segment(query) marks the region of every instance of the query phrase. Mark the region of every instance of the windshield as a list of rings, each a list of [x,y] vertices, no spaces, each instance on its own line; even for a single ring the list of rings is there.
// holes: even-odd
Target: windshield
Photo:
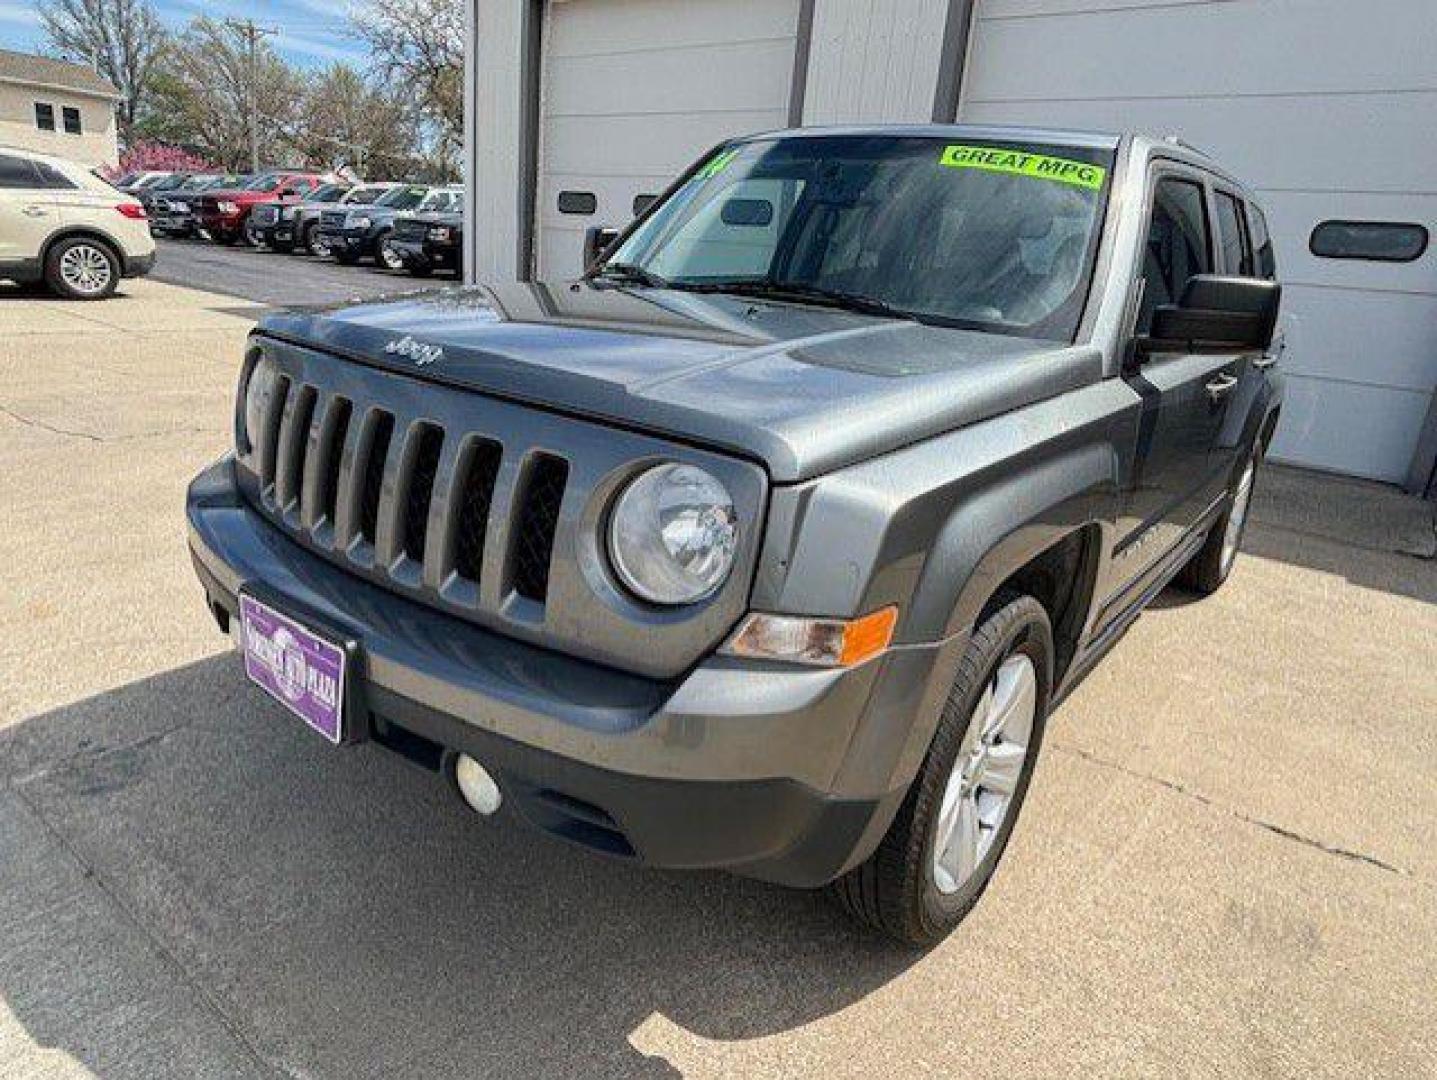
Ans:
[[[430,189],[422,186],[406,186],[393,189],[375,201],[377,205],[398,210],[405,210],[414,208],[422,202]]]
[[[173,190],[185,185],[189,178],[187,174],[173,174],[157,182],[152,186],[152,190],[157,191],[164,191]]]
[[[306,197],[308,201],[322,203],[330,203],[337,202],[345,196],[350,189],[345,185],[339,184],[321,186]]]
[[[387,192],[394,189],[380,186],[358,188],[350,192],[343,201],[357,205],[368,205],[373,204]]]
[[[1098,238],[1112,154],[1105,150],[989,140],[878,135],[836,135],[770,139],[732,145],[714,154],[642,222],[597,272],[603,276],[625,276],[645,284],[821,303],[928,322],[1072,341],[1081,315]]]
[[[253,178],[242,186],[241,190],[245,190],[265,193],[275,191],[281,184],[284,178],[279,175],[261,175]]]

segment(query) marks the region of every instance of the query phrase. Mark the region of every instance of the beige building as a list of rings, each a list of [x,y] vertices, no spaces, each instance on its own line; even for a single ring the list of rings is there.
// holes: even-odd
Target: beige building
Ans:
[[[115,106],[122,96],[109,81],[84,65],[0,49],[0,144],[46,153],[73,160],[88,167],[118,164],[118,150]]]

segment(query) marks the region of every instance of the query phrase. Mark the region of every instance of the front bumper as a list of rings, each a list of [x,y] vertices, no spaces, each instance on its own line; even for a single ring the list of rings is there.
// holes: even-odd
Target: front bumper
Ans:
[[[196,229],[196,218],[191,214],[184,214],[165,212],[160,212],[152,216],[150,224],[152,233],[178,235],[188,235]]]
[[[211,236],[236,236],[241,233],[244,214],[225,215],[219,214],[200,213],[195,215],[196,226],[206,232]]]
[[[252,228],[262,244],[271,247],[275,247],[292,245],[295,240],[295,232],[293,222],[281,220],[277,222],[261,225],[256,225]]]
[[[319,234],[322,240],[328,247],[331,253],[337,256],[346,256],[359,257],[370,253],[373,245],[373,237],[369,231],[325,229],[321,227]]]
[[[863,666],[846,670],[801,669],[714,656],[673,682],[638,677],[505,637],[367,583],[301,548],[243,501],[228,456],[200,475],[191,486],[187,504],[190,550],[211,606],[223,624],[233,617],[241,588],[259,588],[270,599],[359,644],[358,682],[350,723],[379,743],[439,763],[451,751],[467,752],[496,775],[508,801],[539,828],[597,850],[674,868],[717,867],[789,885],[812,887],[829,882],[868,856],[886,830],[912,778],[891,766],[899,754],[873,751],[906,743],[931,701],[926,691],[953,644],[897,648]]]

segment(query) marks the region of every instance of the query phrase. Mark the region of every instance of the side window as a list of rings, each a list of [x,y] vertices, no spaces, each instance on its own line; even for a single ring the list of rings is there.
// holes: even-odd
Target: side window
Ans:
[[[0,189],[37,189],[42,186],[31,160],[0,153]]]
[[[1158,306],[1178,303],[1190,277],[1212,272],[1213,266],[1210,232],[1203,187],[1195,181],[1174,177],[1162,177],[1157,182],[1143,264],[1144,289],[1137,330],[1144,334],[1150,329],[1153,313]]]
[[[51,103],[40,102],[34,102],[34,109],[37,128],[44,131],[56,131],[56,124],[54,107]]]
[[[41,186],[51,189],[70,190],[75,189],[77,185],[67,178],[58,170],[43,162],[38,161],[31,163],[38,174]]]
[[[1271,237],[1265,216],[1260,208],[1255,203],[1249,204],[1252,228],[1252,242],[1255,252],[1255,268],[1256,276],[1270,280],[1276,278],[1276,261]]]
[[[728,277],[763,277],[768,272],[804,181],[750,177],[730,185],[721,198],[713,199],[679,227],[653,263],[654,271],[668,277],[683,266],[685,278]]]
[[[1216,196],[1219,229],[1223,254],[1223,272],[1248,277],[1253,276],[1254,262],[1251,242],[1247,229],[1241,200],[1231,194],[1219,191]]]

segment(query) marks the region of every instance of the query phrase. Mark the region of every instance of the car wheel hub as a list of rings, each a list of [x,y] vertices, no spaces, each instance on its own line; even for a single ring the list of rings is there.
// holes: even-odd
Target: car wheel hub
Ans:
[[[98,293],[110,284],[112,273],[110,262],[105,253],[92,245],[80,244],[69,248],[62,256],[60,262],[60,276],[67,286],[80,293]]]
[[[1037,707],[1037,682],[1035,666],[1027,654],[1010,655],[998,668],[971,715],[940,805],[931,866],[935,886],[945,895],[956,893],[969,881],[993,845],[1009,813],[1027,759]]]
[[[1254,465],[1250,462],[1247,466],[1237,489],[1224,534],[1221,561],[1224,575],[1229,571],[1234,562],[1239,549],[1246,517],[1250,506],[1254,480]]]

